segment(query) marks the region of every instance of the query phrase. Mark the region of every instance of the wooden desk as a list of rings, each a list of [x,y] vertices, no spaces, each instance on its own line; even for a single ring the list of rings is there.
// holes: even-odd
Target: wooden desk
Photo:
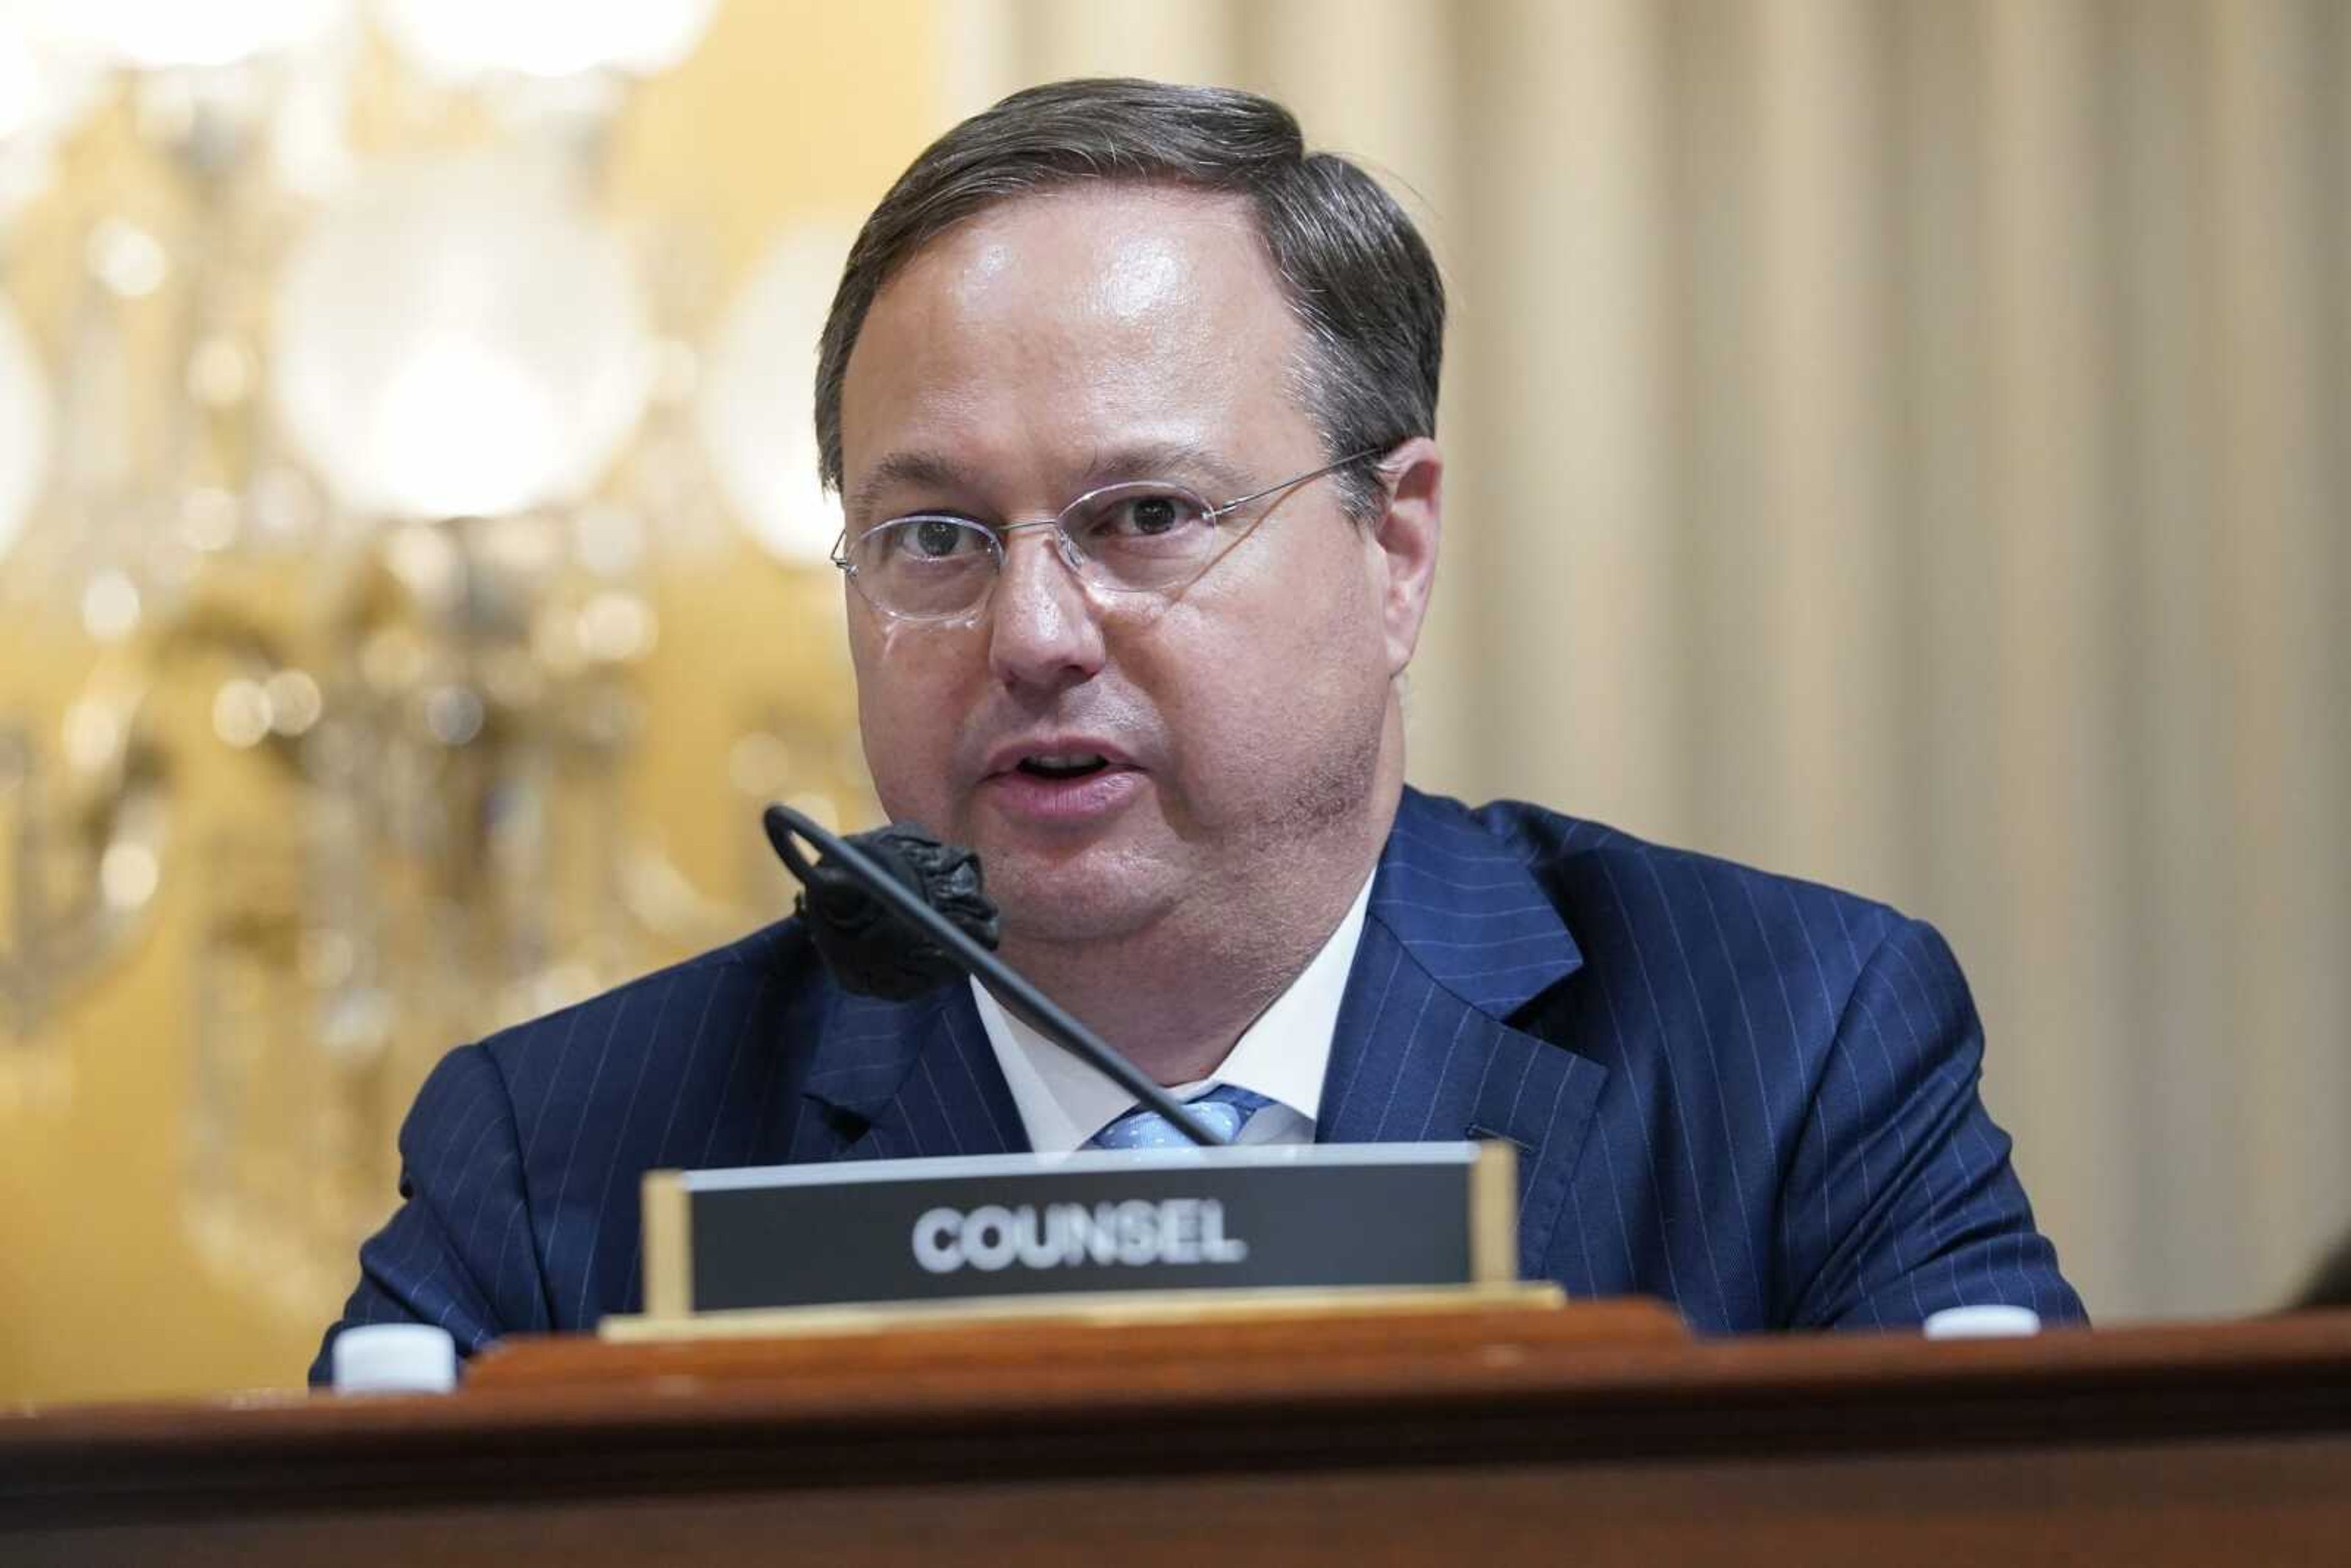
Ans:
[[[337,1401],[277,1396],[225,1404],[70,1408],[0,1419],[0,1563],[460,1563],[1052,1562],[1279,1563],[1508,1560],[1588,1564],[1747,1562],[2240,1563],[2351,1562],[2351,1314],[1938,1345],[1899,1335],[1679,1343],[1633,1306],[1607,1323],[1584,1314],[1468,1313],[1405,1321],[1098,1328],[1018,1325],[795,1342],[626,1348],[526,1341],[483,1363],[459,1396]]]

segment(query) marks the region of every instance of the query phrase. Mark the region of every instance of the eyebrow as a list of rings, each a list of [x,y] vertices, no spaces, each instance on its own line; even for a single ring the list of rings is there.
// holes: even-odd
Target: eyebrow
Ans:
[[[883,493],[896,486],[908,486],[968,492],[977,487],[976,477],[969,469],[941,454],[919,450],[902,450],[885,454],[861,477],[848,499],[845,514],[852,524],[868,520]]]
[[[1213,505],[1249,488],[1249,480],[1207,448],[1189,441],[1145,439],[1099,449],[1072,480],[1069,499],[1110,484],[1181,477],[1218,493],[1206,497]],[[904,449],[883,455],[859,480],[849,497],[844,515],[853,526],[871,520],[883,496],[895,487],[913,486],[972,495],[985,487],[976,470],[939,452],[919,449]]]
[[[1098,451],[1078,479],[1073,496],[1107,485],[1131,481],[1182,477],[1195,480],[1227,495],[1238,495],[1249,484],[1242,476],[1207,447],[1184,440],[1144,440]],[[1205,498],[1217,505],[1220,497],[1212,495]]]

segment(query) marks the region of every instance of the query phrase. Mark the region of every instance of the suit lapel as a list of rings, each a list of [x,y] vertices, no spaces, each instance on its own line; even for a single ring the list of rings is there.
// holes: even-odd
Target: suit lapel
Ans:
[[[802,1092],[819,1109],[830,1146],[808,1150],[807,1159],[896,1158],[1025,1152],[1030,1147],[1022,1123],[966,985],[956,982],[903,1004],[841,993],[831,1010]]]
[[[1573,938],[1522,860],[1458,806],[1406,791],[1375,879],[1360,945],[1335,1030],[1316,1136],[1331,1143],[1506,1138],[1520,1149],[1520,1232],[1521,1271],[1541,1271],[1607,1070],[1572,1050],[1511,1026],[1508,1019],[1583,964]]]
[[[1498,1135],[1520,1148],[1521,1270],[1541,1272],[1607,1071],[1568,1047],[1511,1026],[1511,1018],[1583,964],[1577,945],[1524,861],[1458,805],[1406,791],[1377,872],[1361,940],[1336,1025],[1316,1134],[1322,1142],[1437,1141]],[[904,1004],[838,994],[803,1087],[822,1132],[798,1157],[817,1160],[1025,1152],[1030,1145],[967,987],[956,983]]]

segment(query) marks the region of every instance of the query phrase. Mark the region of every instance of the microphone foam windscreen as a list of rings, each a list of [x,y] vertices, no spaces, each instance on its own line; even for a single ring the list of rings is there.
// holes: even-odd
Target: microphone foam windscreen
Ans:
[[[796,905],[828,970],[847,990],[893,1000],[909,999],[963,974],[962,967],[936,942],[869,891],[851,870],[829,858],[817,861]],[[917,824],[906,823],[849,837],[849,841],[976,943],[992,950],[998,944],[1000,928],[998,912],[986,895],[977,856],[967,849],[937,841]]]

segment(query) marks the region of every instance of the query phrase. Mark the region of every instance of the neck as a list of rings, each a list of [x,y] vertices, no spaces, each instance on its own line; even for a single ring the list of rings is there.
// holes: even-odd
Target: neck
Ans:
[[[1213,1074],[1256,1017],[1291,985],[1334,933],[1375,864],[1394,819],[1401,783],[1387,783],[1374,811],[1303,844],[1240,895],[1176,911],[1128,936],[1080,943],[1024,942],[1007,935],[1004,956],[1042,989],[1164,1085],[1191,1082]]]

